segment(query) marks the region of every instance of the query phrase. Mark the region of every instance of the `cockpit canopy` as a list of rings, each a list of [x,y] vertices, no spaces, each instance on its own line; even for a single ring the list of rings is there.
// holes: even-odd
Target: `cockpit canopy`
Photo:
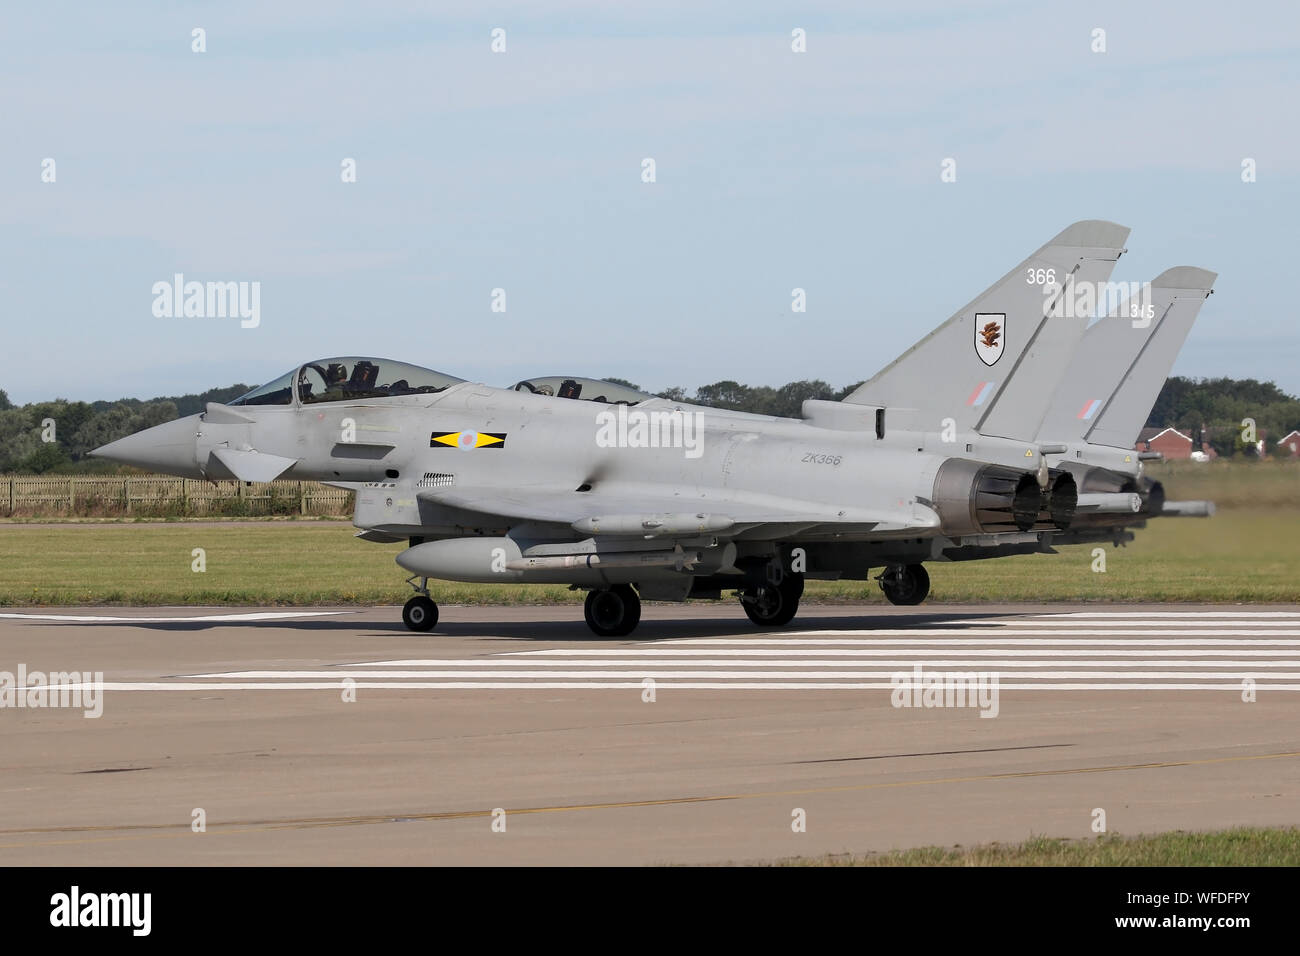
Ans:
[[[395,397],[436,393],[464,380],[425,368],[387,359],[351,357],[336,357],[309,362],[271,382],[259,387],[232,401],[229,405],[276,405],[305,404]]]
[[[563,376],[547,376],[522,381],[513,386],[514,390],[564,398],[586,400],[605,403],[634,405],[653,397],[629,387],[597,379]]]

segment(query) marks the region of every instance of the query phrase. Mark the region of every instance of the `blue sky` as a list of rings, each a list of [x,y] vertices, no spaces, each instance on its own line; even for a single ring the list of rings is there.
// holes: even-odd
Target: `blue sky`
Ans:
[[[906,3],[613,4],[564,0],[514,4],[326,3],[67,3],[6,5],[0,15],[0,297],[5,347],[0,383],[14,401],[143,397],[270,379],[306,359],[339,354],[387,355],[494,385],[542,374],[619,375],[652,389],[734,379],[756,385],[819,377],[839,386],[868,377],[1072,221],[1115,219],[1134,230],[1113,279],[1138,282],[1174,265],[1200,265],[1221,275],[1174,372],[1269,379],[1300,393],[1300,335],[1292,288],[1300,198],[1300,7],[1271,2],[1230,10],[1217,3]],[[179,271],[188,279],[261,282],[261,325],[244,330],[237,319],[156,319],[151,286]],[[807,289],[808,312],[790,312],[792,288]],[[207,30],[207,53],[191,53],[192,28]],[[340,182],[343,158],[356,158],[357,183]],[[807,30],[807,53],[790,52],[793,28]],[[957,182],[940,182],[940,162],[956,158]],[[494,27],[506,29],[507,53],[490,52]],[[641,183],[642,158],[655,158],[657,182]],[[1107,52],[1090,52],[1093,28],[1106,29]],[[43,158],[56,159],[57,182],[40,182]],[[490,311],[492,289],[506,289],[507,312]],[[1257,161],[1257,182],[1241,182],[1243,158]]]

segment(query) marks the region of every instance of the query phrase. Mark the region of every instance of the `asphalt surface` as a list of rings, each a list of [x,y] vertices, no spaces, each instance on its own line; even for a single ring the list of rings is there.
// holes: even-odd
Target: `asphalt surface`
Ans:
[[[630,864],[723,862],[1026,839],[1034,835],[1089,837],[1101,809],[1109,832],[1130,833],[1300,822],[1300,606],[807,607],[788,629],[760,632],[731,604],[646,607],[642,627],[625,640],[593,639],[575,607],[443,607],[440,628],[428,635],[405,631],[397,609],[59,609],[0,613],[0,701],[7,672],[103,671],[102,716],[86,719],[87,697],[60,708],[0,706],[0,864]],[[950,674],[975,676],[986,696],[926,707],[928,681]]]

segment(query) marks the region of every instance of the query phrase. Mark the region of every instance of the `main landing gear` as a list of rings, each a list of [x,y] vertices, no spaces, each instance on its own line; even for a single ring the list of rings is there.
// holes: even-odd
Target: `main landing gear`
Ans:
[[[779,583],[774,584],[769,582],[759,586],[748,588],[741,593],[741,604],[750,621],[760,627],[778,627],[789,623],[795,616],[804,588],[803,574],[785,573]]]
[[[607,589],[589,591],[584,606],[584,615],[589,628],[599,637],[617,637],[626,636],[638,625],[641,614],[641,602],[633,588],[627,584],[616,584]]]
[[[886,597],[892,604],[900,606],[913,606],[921,604],[928,595],[930,588],[929,574],[921,564],[889,565],[877,578]]]
[[[407,628],[413,631],[424,632],[432,630],[437,624],[439,615],[436,603],[428,596],[427,577],[421,578],[421,584],[417,586],[414,582],[417,576],[413,576],[406,581],[418,592],[415,596],[408,600],[403,608],[402,615],[403,621]]]

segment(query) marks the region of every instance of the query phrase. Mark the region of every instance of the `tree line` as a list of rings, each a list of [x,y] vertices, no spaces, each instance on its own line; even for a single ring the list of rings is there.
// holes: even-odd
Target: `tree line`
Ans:
[[[90,450],[149,427],[199,412],[210,402],[225,403],[250,390],[251,386],[238,384],[194,394],[139,400],[72,402],[62,399],[14,406],[0,389],[0,472],[35,473],[117,473],[121,466],[87,457]],[[1174,376],[1167,381],[1157,397],[1147,424],[1156,427],[1174,426],[1195,439],[1202,439],[1222,456],[1251,455],[1255,449],[1243,441],[1244,421],[1250,420],[1270,453],[1280,438],[1300,427],[1300,399],[1286,393],[1271,382],[1230,378],[1196,379]],[[842,400],[862,383],[837,388],[822,380],[801,380],[778,387],[745,385],[730,379],[698,387],[692,394],[677,386],[656,393],[661,397],[705,406],[782,417],[798,417],[804,400]],[[626,379],[611,377],[606,380],[641,390]]]
[[[148,400],[122,399],[115,401],[75,402],[60,398],[14,407],[4,390],[0,390],[0,472],[33,473],[116,473],[124,469],[113,463],[86,457],[91,450],[141,430],[202,411],[208,402],[227,402],[249,391],[251,386],[233,385],[196,394],[156,398]]]

